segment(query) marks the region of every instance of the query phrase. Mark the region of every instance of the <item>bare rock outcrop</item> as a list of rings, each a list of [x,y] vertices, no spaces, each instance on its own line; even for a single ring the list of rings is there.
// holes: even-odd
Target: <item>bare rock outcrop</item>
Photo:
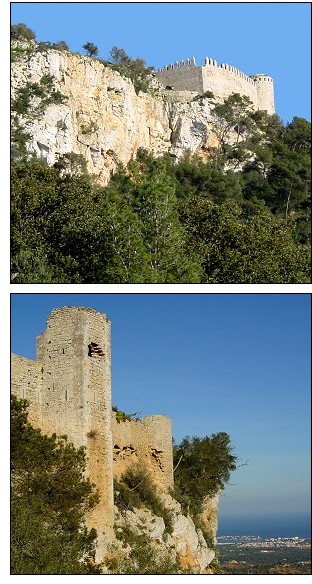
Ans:
[[[12,96],[14,100],[20,89],[31,83],[39,83],[42,77],[48,75],[53,78],[54,88],[64,96],[62,103],[49,103],[40,116],[20,116],[25,129],[31,136],[27,146],[28,151],[46,160],[49,165],[53,165],[66,153],[82,154],[86,161],[88,172],[97,176],[100,184],[106,184],[120,162],[123,166],[136,156],[138,148],[144,148],[150,151],[156,156],[169,153],[178,158],[187,150],[191,152],[205,152],[214,139],[211,129],[211,102],[204,100],[192,101],[195,94],[188,92],[182,92],[174,98],[170,92],[162,92],[156,89],[150,94],[140,92],[138,96],[131,81],[122,77],[119,73],[104,65],[101,61],[66,51],[50,49],[44,52],[34,52],[30,55],[20,57],[12,63]]]
[[[215,557],[215,551],[214,547],[209,547],[205,539],[201,530],[196,527],[191,517],[182,513],[181,505],[167,493],[162,493],[161,497],[167,509],[171,511],[171,521],[172,527],[169,531],[166,527],[164,519],[155,515],[148,509],[144,508],[129,510],[121,514],[115,506],[115,529],[121,533],[124,528],[130,528],[132,532],[138,535],[143,534],[152,542],[155,544],[157,549],[160,553],[165,552],[169,553],[174,561],[178,560],[182,568],[189,570],[193,573],[203,574],[211,573],[209,566]],[[212,524],[210,531],[213,535],[213,540],[217,537]]]

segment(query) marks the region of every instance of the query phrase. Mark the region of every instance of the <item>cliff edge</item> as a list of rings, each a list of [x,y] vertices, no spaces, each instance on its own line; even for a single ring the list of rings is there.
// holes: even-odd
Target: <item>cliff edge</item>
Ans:
[[[87,163],[88,172],[96,176],[100,184],[106,184],[119,164],[125,165],[134,157],[139,148],[145,148],[156,156],[168,153],[178,158],[187,150],[191,152],[200,152],[205,156],[215,139],[211,130],[211,111],[216,103],[211,99],[194,99],[198,93],[189,91],[173,92],[159,89],[156,79],[155,86],[149,94],[141,92],[137,95],[132,82],[96,59],[69,52],[51,49],[41,52],[37,51],[34,42],[29,51],[22,50],[12,63],[12,102],[22,95],[28,99],[28,106],[18,112],[18,120],[29,136],[26,150],[53,165],[66,153],[74,153],[83,156]],[[48,81],[52,83],[50,99],[42,100],[33,89]],[[63,98],[58,100],[53,99],[57,95]],[[17,115],[13,107],[13,117]]]

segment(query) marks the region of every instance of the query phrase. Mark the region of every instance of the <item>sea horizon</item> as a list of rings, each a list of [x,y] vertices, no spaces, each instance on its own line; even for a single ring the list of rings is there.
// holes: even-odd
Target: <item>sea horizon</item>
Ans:
[[[258,517],[220,517],[217,536],[258,536],[265,539],[270,538],[289,538],[294,537],[307,538],[311,538],[311,518],[307,515],[275,516],[267,515]]]

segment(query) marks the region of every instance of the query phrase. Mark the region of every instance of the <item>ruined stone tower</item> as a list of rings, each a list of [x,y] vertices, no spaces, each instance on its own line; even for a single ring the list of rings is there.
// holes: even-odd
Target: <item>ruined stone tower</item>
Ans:
[[[33,361],[13,354],[11,368],[12,391],[17,397],[27,399],[30,403],[28,420],[46,434],[67,435],[69,441],[77,447],[82,446],[86,448],[87,461],[86,473],[99,491],[100,501],[87,517],[87,526],[97,529],[97,562],[102,560],[108,545],[114,538],[113,526],[114,520],[113,477],[119,477],[133,463],[145,468],[159,488],[166,490],[173,485],[172,441],[171,422],[169,418],[159,415],[146,417],[141,420],[128,420],[118,423],[112,410],[111,397],[111,324],[106,316],[90,308],[66,307],[53,310],[47,321],[47,328],[37,339],[37,360]]]
[[[85,446],[87,458],[87,474],[99,490],[100,502],[87,518],[88,527],[96,527],[98,535],[98,559],[100,559],[108,541],[112,539],[114,517],[113,500],[112,440],[111,423],[111,364],[110,323],[106,316],[91,309],[75,307],[67,307],[53,310],[47,322],[47,328],[37,339],[37,366],[29,365],[28,360],[13,357],[12,366],[12,382],[19,397],[24,397],[30,401],[30,421],[47,434],[67,435],[69,441],[76,446]],[[37,387],[28,394],[27,387],[34,384],[33,373],[34,368],[37,373]],[[25,375],[30,378],[25,385]]]

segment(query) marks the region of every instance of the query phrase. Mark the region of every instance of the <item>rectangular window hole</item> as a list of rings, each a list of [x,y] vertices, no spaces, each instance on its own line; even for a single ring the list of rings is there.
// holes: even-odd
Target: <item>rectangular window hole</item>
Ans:
[[[88,346],[88,356],[92,357],[93,356],[104,356],[104,354],[103,350],[97,343],[93,342],[91,342]]]

